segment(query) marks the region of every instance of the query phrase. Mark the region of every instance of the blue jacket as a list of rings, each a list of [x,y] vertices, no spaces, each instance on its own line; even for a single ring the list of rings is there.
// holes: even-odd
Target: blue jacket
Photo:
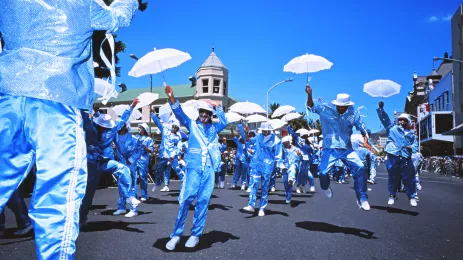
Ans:
[[[85,133],[85,137],[87,150],[87,159],[88,163],[96,163],[97,160],[102,158],[103,152],[99,147],[98,142],[98,133],[94,124],[91,118],[90,117],[89,113],[86,112],[81,110],[81,114],[83,119],[83,128]]]
[[[0,93],[16,96],[23,96],[53,101],[81,109],[91,110],[93,102],[94,84],[94,70],[92,52],[92,35],[94,30],[116,31],[120,27],[128,27],[138,6],[138,0],[115,0],[110,7],[106,6],[102,0],[31,0],[27,1],[15,0],[2,0],[0,6],[0,32],[2,32],[5,44],[4,49],[0,56]]]
[[[235,156],[235,160],[238,160],[242,162],[246,162],[247,160],[247,151],[245,142],[240,144],[239,139],[240,138],[234,137],[234,142],[236,143],[237,147],[236,155]],[[245,140],[244,138],[243,140]]]
[[[157,126],[161,132],[162,134],[162,138],[160,146],[159,157],[160,158],[174,158],[180,154],[180,149],[179,151],[178,143],[180,142],[180,138],[179,135],[172,133],[171,129],[169,129],[162,124],[162,123],[156,115],[157,114],[151,113],[151,117],[153,121]]]
[[[250,167],[256,170],[265,174],[271,174],[275,168],[277,166],[281,163],[282,157],[282,145],[281,141],[275,134],[271,134],[269,139],[265,142],[263,134],[258,134],[255,138],[256,143],[255,150],[254,154],[251,160]]]
[[[174,104],[170,104],[173,112],[182,125],[183,125],[189,130],[188,151],[185,156],[186,168],[203,169],[209,163],[216,171],[220,169],[221,157],[218,140],[218,134],[227,126],[228,122],[221,106],[216,108],[216,114],[219,120],[219,123],[209,123],[204,126],[199,119],[195,120],[191,120],[183,111],[177,99]]]
[[[130,106],[123,114],[120,119],[122,119],[117,121],[116,126],[102,133],[99,139],[99,146],[100,148],[103,152],[103,156],[107,158],[114,159],[114,151],[112,145],[112,143],[116,140],[117,132],[125,125],[131,114],[133,110],[134,109]]]
[[[143,166],[149,163],[150,155],[152,155],[148,152],[144,150],[143,146],[145,146],[152,150],[153,148],[153,140],[148,136],[144,136],[138,135],[135,137],[139,139],[138,140],[141,146],[141,149],[139,158],[137,162],[138,163]]]
[[[120,162],[126,164],[126,161],[128,161],[132,164],[136,162],[140,157],[141,153],[143,149],[141,146],[141,142],[139,142],[139,139],[131,134],[132,133],[127,132],[126,134],[122,135],[117,134],[116,137],[115,146],[116,144],[116,149],[119,159]]]
[[[382,109],[378,108],[377,111],[379,118],[386,130],[388,135],[388,140],[386,141],[385,152],[392,155],[399,156],[405,158],[411,158],[412,153],[418,152],[418,144],[416,136],[414,130],[405,130],[400,126],[392,122],[386,112]],[[408,149],[407,146],[411,146],[412,149]]]
[[[292,146],[289,149],[284,147],[282,149],[282,159],[280,164],[279,167],[288,169],[294,166],[297,171],[300,162],[302,158],[302,156],[297,154],[298,149],[294,146]]]
[[[366,134],[366,128],[362,120],[360,115],[353,106],[350,106],[345,113],[341,115],[338,113],[334,104],[318,103],[313,106],[312,108],[308,107],[312,112],[319,114],[321,123],[323,130],[323,149],[331,148],[352,149],[351,138],[353,132],[352,128],[355,127],[364,137]]]
[[[313,150],[311,146],[305,142],[305,140],[298,136],[296,132],[288,125],[288,131],[291,135],[296,141],[294,144],[295,146],[299,148],[302,154],[302,160],[307,161],[311,161],[312,157]]]

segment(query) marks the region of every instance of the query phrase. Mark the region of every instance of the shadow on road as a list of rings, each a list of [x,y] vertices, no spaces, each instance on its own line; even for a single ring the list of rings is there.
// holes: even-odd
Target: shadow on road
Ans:
[[[177,192],[175,193],[165,194],[164,196],[178,197],[180,194],[181,193]],[[219,198],[215,195],[211,195],[211,198]]]
[[[272,215],[281,215],[287,217],[290,215],[285,212],[275,211],[266,209],[265,211],[265,215],[267,216]],[[252,215],[245,218],[253,218],[258,216],[258,212],[257,210],[253,213],[246,211],[242,209],[238,210],[242,213],[248,214]]]
[[[367,239],[376,239],[378,238],[374,236],[374,232],[369,231],[364,229],[360,229],[348,227],[342,227],[327,223],[321,222],[305,221],[303,222],[297,222],[295,223],[296,227],[297,227],[311,231],[314,231],[330,233],[343,233],[348,235],[352,235]]]
[[[91,205],[90,210],[99,210],[106,209],[108,205]]]
[[[226,211],[228,211],[232,208],[234,207],[231,206],[227,206],[219,204],[212,204],[208,205],[208,210],[213,210],[218,209]],[[194,211],[195,209],[195,205],[190,205],[189,209],[190,211]]]
[[[112,214],[117,210],[113,209],[109,209],[111,210],[106,210],[101,212],[101,215],[110,216],[114,215]],[[151,213],[153,212],[150,212],[138,211],[138,215],[152,214]],[[129,212],[128,210],[127,213]],[[122,216],[123,218],[123,215]]]
[[[113,221],[95,221],[91,222],[88,222],[88,226],[81,228],[81,232],[92,232],[107,231],[117,229],[126,231],[130,232],[143,233],[145,231],[135,228],[129,226],[135,225],[152,224],[157,224],[154,222],[133,222]]]
[[[294,208],[300,205],[301,204],[307,203],[304,201],[294,200],[293,199],[289,205],[293,208]],[[268,200],[268,203],[271,204],[275,204],[284,205],[286,204],[285,200]]]
[[[374,206],[374,205],[370,208],[381,210],[383,210],[389,213],[397,214],[401,214],[414,216],[418,216],[419,214],[419,212],[410,211],[397,208],[388,207],[380,206]]]
[[[1,243],[0,242],[0,246],[7,245],[8,245],[24,242],[34,240],[34,237],[32,236],[33,237],[29,237],[26,239],[17,240],[9,242]],[[11,237],[3,237],[7,239],[8,238],[15,239],[19,237],[15,237],[13,236]],[[23,236],[22,238],[24,238]]]
[[[311,198],[314,196],[311,194],[298,194],[293,193],[292,196],[292,197],[297,198]],[[286,195],[284,194],[278,194],[279,197],[286,197]]]
[[[173,252],[171,253],[180,252],[195,252],[209,248],[211,248],[213,244],[221,242],[224,243],[230,240],[237,240],[241,238],[235,236],[230,233],[219,231],[211,231],[211,232],[203,234],[200,238],[199,244],[194,248],[188,248],[184,246],[184,245],[188,238],[187,236],[182,236],[179,243],[174,251],[168,251],[165,247],[170,238],[162,238],[157,240],[153,245],[153,247],[157,248],[165,252]]]

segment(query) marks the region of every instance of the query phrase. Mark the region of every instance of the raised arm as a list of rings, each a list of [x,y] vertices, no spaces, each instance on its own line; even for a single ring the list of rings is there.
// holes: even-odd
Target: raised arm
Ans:
[[[166,86],[165,91],[168,97],[170,105],[174,114],[179,122],[183,125],[190,131],[190,128],[191,120],[184,112],[179,102],[175,99],[173,91],[170,86]]]
[[[132,113],[134,108],[139,102],[138,98],[135,98],[129,108],[125,110],[121,117],[121,121],[119,121],[117,125],[113,129],[117,131],[119,131],[126,123],[129,119]]]
[[[110,6],[108,6],[101,0],[92,0],[90,11],[91,25],[92,29],[97,30],[104,30],[113,32],[122,27],[128,27],[139,5],[137,0],[114,0]]]
[[[217,133],[221,132],[224,128],[225,129],[228,124],[228,121],[223,110],[223,108],[220,104],[219,106],[216,106],[216,114],[219,120],[218,124],[217,122],[216,125]]]
[[[308,84],[307,83],[305,90],[307,94],[307,106],[311,108],[312,108],[314,104],[312,96],[312,89],[310,85]]]
[[[393,127],[394,124],[393,124],[388,115],[384,110],[384,102],[382,101],[380,102],[379,103],[379,108],[376,110],[379,118],[381,122],[387,131],[388,133],[389,131],[389,129]]]
[[[162,123],[158,117],[154,112],[151,112],[151,118],[156,125],[159,129],[162,134],[164,129],[164,128]]]

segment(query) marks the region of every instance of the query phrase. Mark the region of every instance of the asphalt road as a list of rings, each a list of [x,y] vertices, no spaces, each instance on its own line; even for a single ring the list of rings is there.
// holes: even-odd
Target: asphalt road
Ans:
[[[335,195],[330,199],[320,193],[319,183],[316,178],[316,192],[294,196],[291,205],[285,205],[281,178],[277,183],[277,192],[270,194],[267,216],[261,217],[239,211],[247,205],[248,193],[228,188],[231,178],[227,176],[228,187],[214,191],[209,207],[209,212],[204,233],[197,248],[190,250],[183,246],[190,234],[193,211],[189,213],[184,236],[174,252],[167,252],[164,248],[174,224],[178,208],[179,181],[172,183],[170,192],[164,193],[157,191],[150,194],[151,198],[140,206],[140,215],[130,219],[112,216],[117,200],[117,188],[98,189],[89,218],[89,227],[81,231],[77,243],[76,259],[278,259],[463,259],[463,180],[439,176],[434,173],[423,173],[422,180],[423,189],[419,194],[418,207],[412,209],[404,193],[399,193],[399,199],[393,207],[387,206],[387,176],[384,169],[378,172],[378,184],[369,186],[369,201],[372,209],[368,212],[360,210],[356,204],[352,181],[348,184],[331,184]],[[7,208],[7,238],[0,239],[0,259],[35,259],[35,248],[32,235],[20,238],[13,238],[9,236],[15,226],[14,216]]]

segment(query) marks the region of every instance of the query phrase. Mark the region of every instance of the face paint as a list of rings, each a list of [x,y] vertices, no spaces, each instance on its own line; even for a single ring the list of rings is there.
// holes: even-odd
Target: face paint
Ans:
[[[399,125],[403,127],[404,128],[406,128],[408,125],[408,120],[407,120],[403,118],[399,118],[398,121]]]
[[[336,106],[336,108],[339,114],[343,114],[348,110],[348,106]]]
[[[291,143],[289,142],[284,142],[283,144],[285,148],[290,148],[291,147]]]
[[[199,112],[199,117],[202,123],[205,124],[210,122],[211,121],[212,113],[209,111],[202,109],[200,109]]]
[[[178,126],[174,125],[172,125],[171,130],[171,132],[175,134],[179,129]]]

